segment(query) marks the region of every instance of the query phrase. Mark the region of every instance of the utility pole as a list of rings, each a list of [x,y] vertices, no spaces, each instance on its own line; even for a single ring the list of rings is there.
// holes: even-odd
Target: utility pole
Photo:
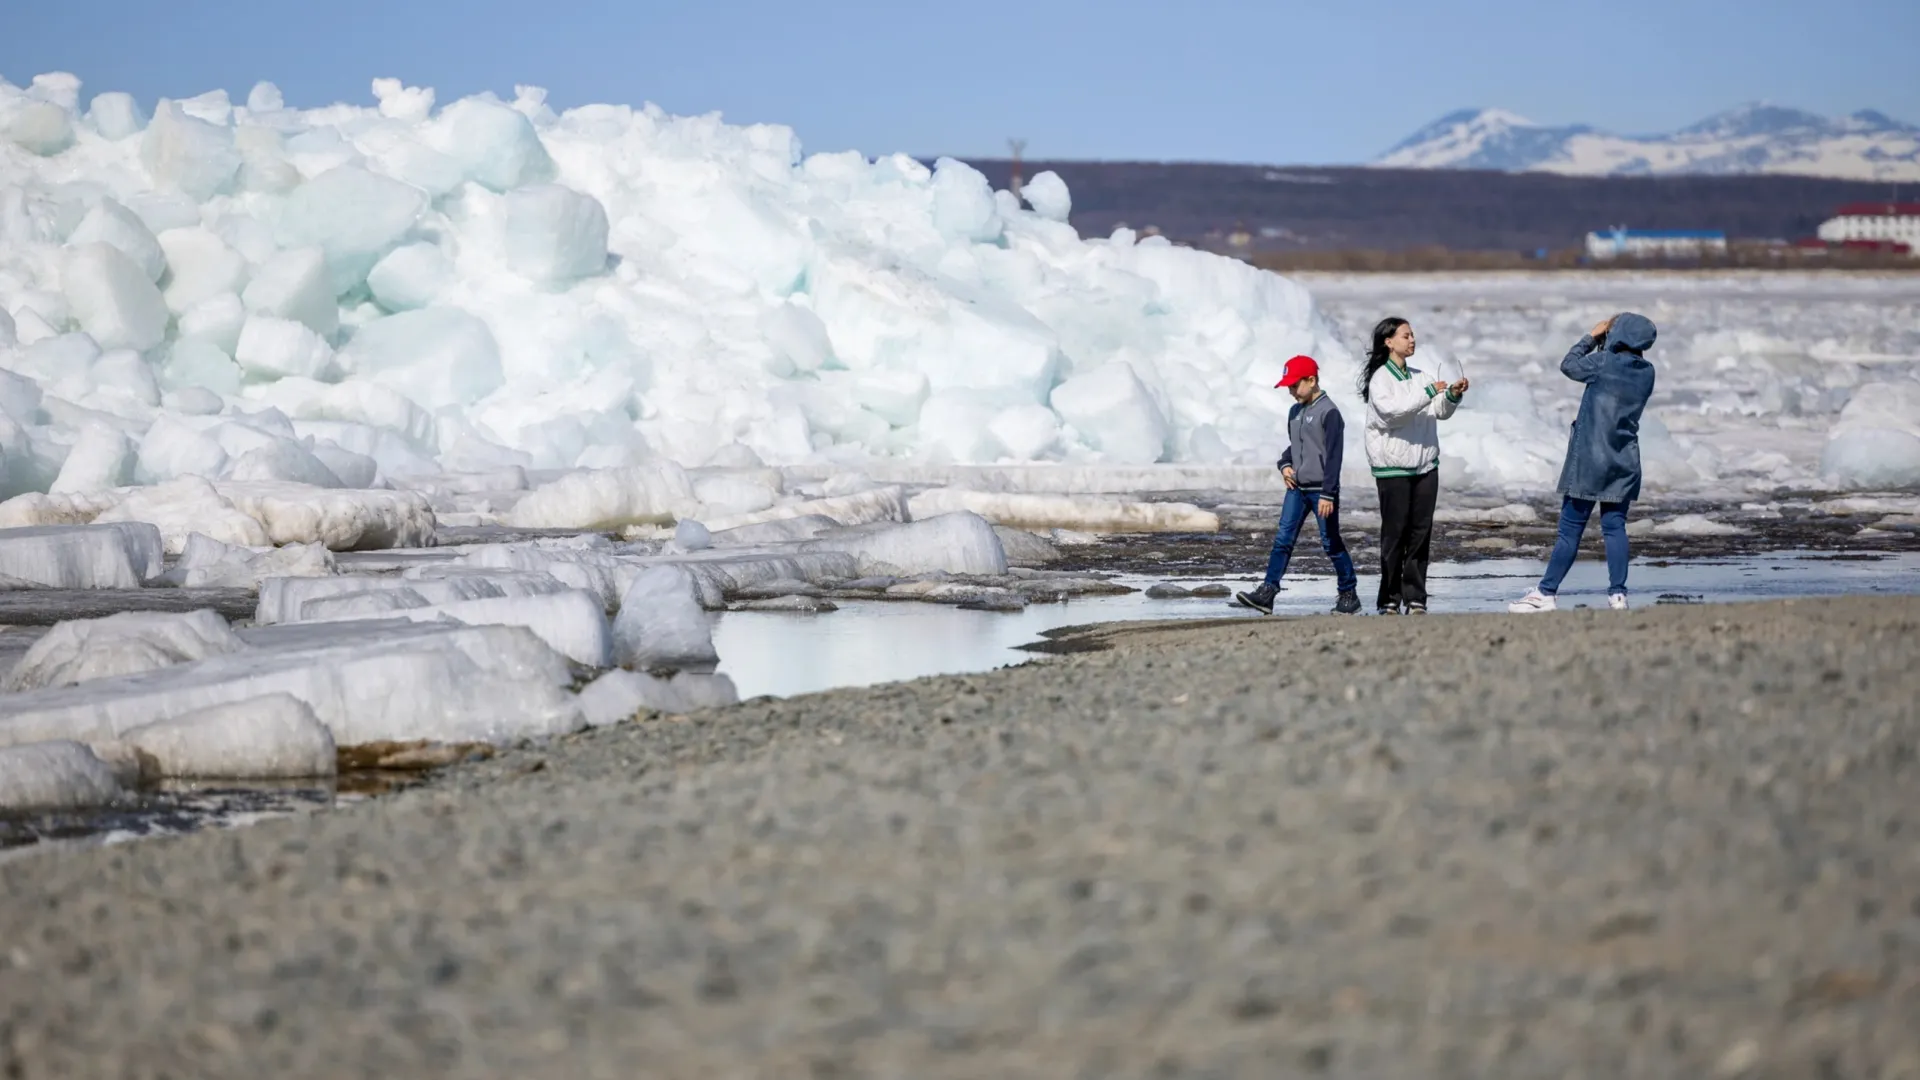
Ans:
[[[1008,143],[1011,153],[1010,191],[1016,198],[1020,197],[1023,178],[1021,170],[1022,154],[1028,142],[1023,138],[1009,138]]]

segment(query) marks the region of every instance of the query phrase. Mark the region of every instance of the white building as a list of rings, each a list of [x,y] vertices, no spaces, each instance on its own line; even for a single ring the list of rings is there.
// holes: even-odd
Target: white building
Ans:
[[[1920,253],[1920,203],[1889,203],[1855,203],[1838,207],[1834,216],[1818,226],[1817,237],[1831,245],[1902,245],[1910,252]]]
[[[1728,249],[1724,232],[1707,230],[1635,230],[1616,227],[1609,230],[1588,232],[1586,240],[1587,253],[1592,259],[1605,260],[1620,258],[1696,258],[1706,255],[1724,255]]]

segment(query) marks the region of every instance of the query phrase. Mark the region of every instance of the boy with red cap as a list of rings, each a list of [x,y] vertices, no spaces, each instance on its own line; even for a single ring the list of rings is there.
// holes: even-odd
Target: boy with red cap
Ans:
[[[1345,425],[1339,410],[1321,388],[1316,361],[1301,354],[1288,360],[1277,388],[1288,388],[1296,402],[1288,414],[1289,445],[1278,463],[1287,491],[1263,583],[1253,591],[1236,594],[1238,603],[1270,615],[1299,531],[1310,512],[1318,521],[1322,546],[1335,567],[1339,595],[1334,612],[1352,615],[1360,610],[1355,569],[1338,530],[1338,506]]]

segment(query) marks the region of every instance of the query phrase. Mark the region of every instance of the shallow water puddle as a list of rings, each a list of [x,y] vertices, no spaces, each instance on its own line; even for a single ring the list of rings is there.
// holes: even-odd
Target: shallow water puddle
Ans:
[[[1016,614],[973,611],[916,603],[846,600],[836,612],[818,615],[733,611],[716,616],[714,640],[722,660],[719,670],[732,677],[743,699],[762,695],[785,696],[941,674],[978,672],[1034,659],[1017,648],[1058,627],[1122,620],[1263,617],[1228,600],[1191,598],[1158,600],[1136,594],[1033,605]],[[1832,553],[1775,552],[1755,556],[1634,563],[1631,580],[1635,604],[1723,602],[1869,593],[1920,593],[1920,553],[1836,559]],[[1500,612],[1536,582],[1543,564],[1537,559],[1505,559],[1432,565],[1428,583],[1434,612]],[[1275,615],[1301,616],[1326,613],[1335,598],[1334,578],[1323,574],[1290,575]],[[1560,592],[1562,607],[1604,606],[1604,564],[1583,558]],[[1244,590],[1257,579],[1128,577],[1118,579],[1139,589],[1165,580],[1189,587],[1216,582]],[[1378,578],[1362,574],[1359,593],[1370,611]]]

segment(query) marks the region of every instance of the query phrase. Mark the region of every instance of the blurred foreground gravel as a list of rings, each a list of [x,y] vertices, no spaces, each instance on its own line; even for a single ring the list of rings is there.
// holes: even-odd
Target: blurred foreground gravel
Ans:
[[[1015,670],[765,702],[688,718],[646,720],[455,770],[424,788],[353,809],[126,846],[49,852],[0,864],[0,1076],[1109,1077],[1920,1077],[1920,599],[1850,599],[1632,612],[1114,625],[1055,640],[1075,652]]]

